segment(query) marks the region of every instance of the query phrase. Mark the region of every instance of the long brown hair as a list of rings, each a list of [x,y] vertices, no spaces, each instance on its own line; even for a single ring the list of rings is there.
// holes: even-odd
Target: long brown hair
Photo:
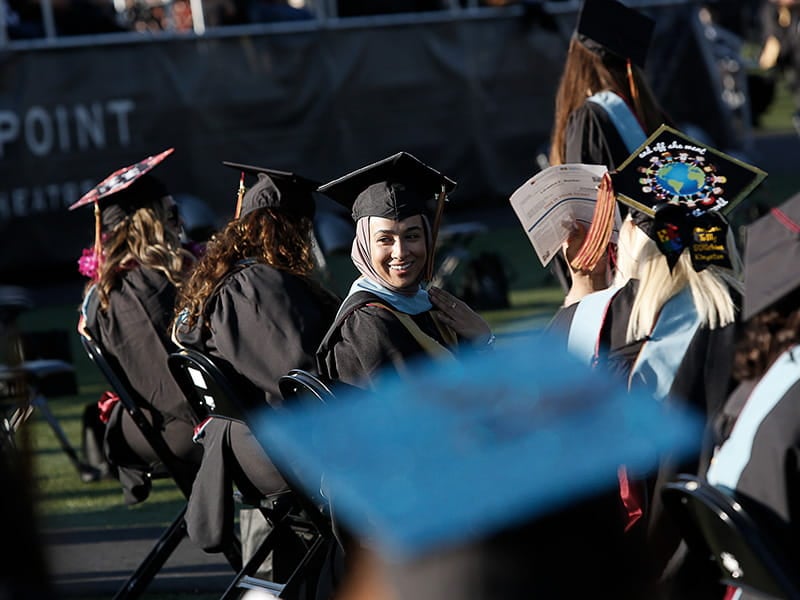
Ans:
[[[270,208],[261,208],[247,214],[243,217],[232,221],[208,242],[205,253],[196,266],[189,279],[180,291],[176,307],[176,318],[180,314],[182,323],[191,329],[203,313],[207,301],[220,281],[240,260],[251,258],[296,275],[309,275],[314,267],[311,239],[312,228],[310,219]]]
[[[647,135],[651,134],[667,119],[654,96],[640,68],[632,64],[630,70],[633,81],[633,87],[629,83],[627,62],[612,55],[601,56],[589,50],[574,37],[570,43],[564,68],[556,95],[554,126],[551,134],[550,164],[563,164],[565,160],[565,141],[567,124],[570,115],[584,103],[589,95],[605,90],[613,91],[627,102]]]
[[[173,216],[163,198],[150,204],[139,207],[135,212],[118,223],[105,237],[102,243],[103,257],[98,270],[96,289],[102,310],[108,310],[110,292],[117,284],[123,272],[136,266],[148,267],[162,272],[173,285],[179,288],[185,275],[186,266],[194,261],[193,256],[182,248],[178,228],[166,224]],[[86,291],[92,287],[93,283],[88,283]]]
[[[733,374],[738,381],[759,379],[782,353],[800,342],[800,291],[797,291],[775,305],[755,315],[746,322],[735,351]]]

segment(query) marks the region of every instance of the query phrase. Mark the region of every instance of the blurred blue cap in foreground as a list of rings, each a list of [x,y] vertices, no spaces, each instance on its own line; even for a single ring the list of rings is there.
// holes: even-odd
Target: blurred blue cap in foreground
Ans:
[[[544,516],[617,485],[617,467],[623,463],[634,473],[653,471],[664,452],[683,458],[699,448],[702,426],[699,418],[672,407],[667,408],[646,396],[629,393],[615,381],[587,369],[560,349],[565,343],[538,333],[488,352],[468,354],[458,364],[418,364],[411,377],[390,379],[378,392],[347,392],[330,405],[303,405],[284,413],[269,412],[254,427],[257,437],[278,467],[312,496],[319,494],[321,480],[338,518],[353,533],[391,560],[408,560],[434,550],[472,541],[514,524]]]

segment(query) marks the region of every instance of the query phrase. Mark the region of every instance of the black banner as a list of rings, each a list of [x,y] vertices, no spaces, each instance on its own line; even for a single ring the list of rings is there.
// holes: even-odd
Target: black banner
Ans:
[[[566,38],[517,18],[396,24],[390,27],[343,28],[232,37],[153,40],[116,45],[14,51],[1,56],[0,69],[4,86],[0,99],[0,273],[12,281],[18,273],[73,265],[91,238],[91,215],[82,211],[67,212],[66,207],[113,170],[174,146],[176,152],[158,170],[173,192],[191,194],[209,203],[220,216],[227,217],[233,210],[239,175],[221,165],[227,159],[298,172],[323,181],[402,149],[411,152],[459,181],[452,205],[494,201],[504,197],[535,170],[535,150],[549,137],[554,90],[566,47]]]

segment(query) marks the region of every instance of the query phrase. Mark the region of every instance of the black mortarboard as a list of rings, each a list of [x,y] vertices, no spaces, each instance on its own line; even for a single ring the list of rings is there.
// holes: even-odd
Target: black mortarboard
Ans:
[[[662,124],[611,176],[614,194],[619,201],[631,207],[634,222],[656,242],[672,269],[685,248],[689,248],[695,270],[699,271],[710,265],[730,267],[729,250],[726,245],[727,223],[723,216],[729,213],[764,180],[767,174],[760,169],[710,147]]]
[[[248,174],[257,176],[258,181],[244,193],[241,199],[241,206],[237,217],[242,217],[256,209],[263,208],[273,208],[307,217],[313,218],[315,210],[315,202],[312,194],[320,184],[316,181],[311,180],[294,173],[261,167],[224,161],[224,165]]]
[[[747,319],[765,309],[800,287],[800,192],[746,227],[746,239],[744,255],[744,263],[745,291],[743,301],[743,318]]]
[[[352,211],[353,221],[365,216],[373,216],[401,220],[417,214],[433,215],[437,200],[442,191],[448,193],[454,189],[456,185],[454,181],[405,152],[400,152],[394,155],[359,169],[319,187],[318,191],[322,192]]]
[[[663,124],[611,174],[615,194],[619,201],[651,217],[655,215],[656,208],[665,203],[681,206],[688,212],[699,212],[719,211],[723,214],[727,214],[758,186],[767,175],[764,171],[691,138]]]
[[[653,33],[655,22],[645,15],[614,0],[584,0],[577,22],[575,37],[589,50],[599,55],[609,52],[624,60],[628,58],[639,67],[644,68],[647,53]]]
[[[321,483],[342,523],[360,538],[392,559],[419,558],[434,550],[477,539],[491,532],[548,514],[618,485],[618,467],[625,464],[632,473],[644,474],[657,467],[661,454],[669,452],[676,460],[696,451],[703,435],[699,417],[675,406],[668,410],[641,388],[630,392],[608,375],[589,368],[560,348],[560,341],[541,334],[520,337],[490,353],[468,352],[446,365],[425,360],[410,365],[410,374],[386,376],[377,396],[363,390],[340,390],[335,404],[299,404],[279,415],[271,412],[254,424],[253,430],[275,464],[316,499]]]

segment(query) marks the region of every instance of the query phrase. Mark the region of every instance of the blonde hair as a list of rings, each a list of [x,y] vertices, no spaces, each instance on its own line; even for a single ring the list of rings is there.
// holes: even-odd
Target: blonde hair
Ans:
[[[170,217],[163,199],[150,205],[141,207],[112,228],[104,240],[102,246],[103,257],[99,268],[96,288],[102,310],[108,310],[110,292],[117,284],[123,272],[136,266],[143,266],[160,271],[175,287],[180,287],[186,266],[194,261],[194,257],[182,248],[178,231],[172,227],[165,225]],[[90,283],[87,290],[94,284]]]
[[[617,255],[616,285],[624,285],[629,279],[639,279],[639,285],[628,322],[626,337],[628,343],[643,339],[650,334],[660,311],[667,301],[688,287],[701,324],[711,329],[726,326],[734,321],[737,308],[730,292],[731,288],[741,292],[742,288],[740,277],[742,263],[730,229],[727,238],[732,266],[730,270],[711,266],[698,273],[693,268],[689,251],[684,251],[671,272],[664,256],[653,241],[628,217],[620,233]]]

